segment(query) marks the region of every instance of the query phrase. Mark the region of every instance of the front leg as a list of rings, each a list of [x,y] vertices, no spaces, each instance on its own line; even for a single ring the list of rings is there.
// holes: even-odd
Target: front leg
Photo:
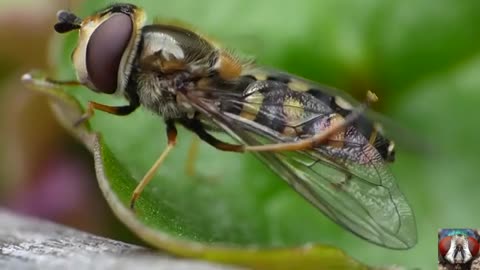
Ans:
[[[79,86],[83,85],[79,82],[74,80],[64,81],[52,79],[44,76],[38,72],[33,72],[22,75],[22,82],[28,86],[34,89],[44,92],[48,92],[51,90],[60,90],[66,87]],[[110,106],[93,102],[89,102],[86,111],[74,124],[75,127],[83,123],[94,115],[94,110],[100,110],[111,114],[120,115],[127,115],[133,112],[134,110],[139,107],[139,101],[131,101],[129,105],[119,106]]]
[[[139,107],[138,103],[131,102],[130,104],[122,106],[110,106],[90,101],[87,108],[86,112],[74,123],[74,126],[77,127],[89,119],[94,115],[95,109],[98,110],[106,112],[112,114],[122,116],[127,115],[133,112]]]

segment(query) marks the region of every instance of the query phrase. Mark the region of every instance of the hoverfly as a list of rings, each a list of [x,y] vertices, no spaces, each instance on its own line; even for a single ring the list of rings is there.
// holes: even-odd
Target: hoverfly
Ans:
[[[369,101],[375,101],[373,93],[368,94],[367,102],[359,105],[343,93],[289,74],[261,67],[251,62],[243,61],[195,32],[182,27],[166,24],[145,25],[146,17],[143,10],[131,4],[114,4],[82,20],[68,11],[58,11],[55,29],[59,34],[79,30],[78,45],[71,56],[79,81],[64,82],[48,80],[56,86],[78,84],[100,93],[119,95],[128,100],[128,105],[114,107],[90,101],[85,113],[76,124],[86,121],[98,110],[117,115],[128,115],[141,106],[161,116],[165,120],[168,140],[166,148],[132,193],[131,208],[168,154],[175,147],[178,124],[195,133],[200,139],[219,150],[237,152],[252,152],[307,200],[338,224],[364,239],[388,248],[403,249],[412,247],[416,242],[416,229],[413,213],[396,184],[387,164],[394,159],[394,143],[384,136],[378,124],[368,118],[365,110]],[[221,141],[212,132],[223,132],[234,138],[238,144]]]

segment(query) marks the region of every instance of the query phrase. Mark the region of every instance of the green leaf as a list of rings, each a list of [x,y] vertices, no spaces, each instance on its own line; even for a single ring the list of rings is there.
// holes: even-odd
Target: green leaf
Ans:
[[[162,151],[166,143],[164,127],[160,118],[142,109],[127,117],[118,117],[98,112],[91,121],[91,130],[101,133],[101,137],[89,136],[86,145],[94,152],[100,184],[112,208],[125,223],[150,244],[183,255],[252,266],[260,269],[287,268],[314,268],[337,269],[361,269],[366,268],[330,245],[346,251],[353,257],[373,265],[399,264],[430,269],[436,266],[436,231],[442,227],[466,227],[480,224],[475,208],[476,204],[471,202],[479,188],[477,173],[480,129],[472,115],[480,102],[479,27],[479,2],[474,0],[456,1],[423,0],[419,1],[349,0],[258,1],[186,0],[170,1],[147,0],[133,2],[146,9],[148,15],[166,19],[178,19],[194,26],[198,30],[225,42],[230,47],[253,54],[261,64],[272,66],[350,91],[360,98],[368,88],[380,95],[380,106],[404,125],[413,129],[440,149],[435,157],[415,156],[400,149],[394,171],[402,190],[409,199],[416,214],[419,227],[419,244],[410,251],[391,251],[368,243],[339,228],[306,202],[274,174],[251,156],[219,152],[201,143],[193,177],[187,174],[188,151],[194,136],[181,129],[178,145],[137,203],[138,214],[134,216],[125,208],[134,187]],[[54,55],[59,78],[72,79],[73,71],[69,56],[75,45],[76,34],[56,38],[60,53]],[[111,105],[125,103],[120,99],[93,94],[83,87],[66,90],[84,107],[89,99]],[[88,1],[79,13],[84,17],[104,7],[109,1]],[[462,190],[462,194],[446,204],[444,198],[451,198],[453,190]],[[58,111],[61,117],[67,110],[63,109]]]

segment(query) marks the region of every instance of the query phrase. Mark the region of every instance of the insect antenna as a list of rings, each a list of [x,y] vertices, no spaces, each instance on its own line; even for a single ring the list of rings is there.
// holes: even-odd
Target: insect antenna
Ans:
[[[82,19],[77,16],[73,13],[65,10],[61,10],[57,12],[57,19],[58,21],[54,26],[55,31],[59,33],[64,33],[69,32],[73,30],[81,28]]]

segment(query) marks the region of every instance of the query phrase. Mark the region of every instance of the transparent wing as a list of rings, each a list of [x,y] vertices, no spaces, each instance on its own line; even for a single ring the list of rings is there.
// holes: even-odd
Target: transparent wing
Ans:
[[[352,151],[362,151],[365,159],[369,159],[367,164],[356,164],[352,161],[344,160],[338,156],[332,155],[327,159],[316,151],[269,153],[261,152],[255,154],[286,180],[290,185],[314,205],[336,222],[361,237],[380,245],[391,248],[410,248],[416,243],[416,230],[413,214],[404,197],[395,184],[393,177],[384,163],[367,157],[372,149],[354,150],[357,146],[346,146]],[[252,133],[247,133],[235,130],[236,135],[245,143],[253,145],[267,143]]]
[[[291,185],[294,189],[338,224],[364,239],[385,247],[397,249],[404,249],[412,247],[416,242],[416,228],[413,214],[405,198],[396,185],[395,180],[385,162],[375,148],[363,137],[351,127],[345,134],[351,134],[342,139],[342,147],[331,147],[327,145],[322,145],[308,151],[270,152],[258,152],[254,154]],[[255,145],[285,142],[291,140],[281,134],[266,126],[247,119],[237,114],[221,111],[218,106],[218,99],[210,99],[200,98],[189,94],[188,98],[194,107],[235,139],[246,145]],[[288,110],[292,114],[292,110],[298,110],[298,114],[302,113],[305,121],[296,121],[296,127],[309,123],[314,119],[324,117],[327,112],[320,109],[316,110],[306,110],[304,106],[289,106]],[[270,119],[279,118],[282,110],[276,107],[283,105],[274,103],[267,105],[263,99],[263,104],[258,113],[267,115]],[[254,106],[259,109],[258,104],[252,104],[253,100],[240,99],[236,97],[223,97],[221,101],[222,105],[243,106]]]

